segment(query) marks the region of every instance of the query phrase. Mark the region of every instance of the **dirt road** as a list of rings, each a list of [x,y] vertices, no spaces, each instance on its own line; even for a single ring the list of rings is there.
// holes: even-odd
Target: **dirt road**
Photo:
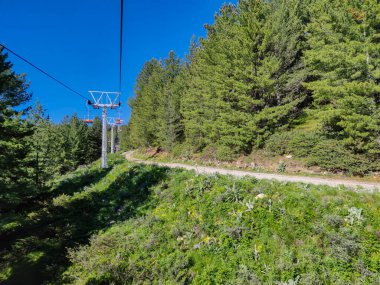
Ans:
[[[380,192],[380,183],[363,182],[359,181],[323,178],[312,177],[302,176],[295,176],[278,174],[266,173],[259,173],[248,171],[233,170],[202,166],[197,166],[175,163],[163,163],[151,161],[141,160],[137,159],[133,157],[133,152],[127,152],[123,154],[127,160],[130,161],[143,164],[149,164],[163,166],[171,168],[179,168],[196,171],[197,173],[210,174],[214,174],[216,173],[224,175],[231,175],[236,177],[240,177],[249,176],[259,179],[276,180],[282,182],[294,182],[311,184],[318,185],[327,185],[332,187],[345,186],[345,187],[360,191],[373,192]]]

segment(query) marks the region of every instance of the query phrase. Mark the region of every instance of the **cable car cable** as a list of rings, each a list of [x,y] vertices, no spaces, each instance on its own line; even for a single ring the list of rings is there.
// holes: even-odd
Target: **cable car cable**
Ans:
[[[20,59],[36,69],[45,75],[58,83],[67,89],[79,96],[88,101],[92,101],[87,97],[86,97],[73,89],[66,84],[49,74],[43,70],[26,59],[10,49],[3,44],[0,43],[0,46]]]
[[[121,94],[122,82],[122,59],[123,51],[122,53],[123,47],[123,16],[124,4],[124,0],[121,0],[121,4],[120,19],[120,54],[119,77],[119,91]]]

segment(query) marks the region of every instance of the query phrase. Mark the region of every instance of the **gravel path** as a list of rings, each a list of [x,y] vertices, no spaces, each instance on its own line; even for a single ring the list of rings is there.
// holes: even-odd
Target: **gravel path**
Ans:
[[[248,171],[233,170],[211,167],[201,166],[197,166],[175,163],[165,163],[141,160],[137,159],[133,157],[133,151],[124,153],[126,159],[133,162],[144,164],[155,165],[167,167],[172,168],[180,168],[188,170],[193,170],[198,173],[209,174],[214,174],[216,173],[224,175],[231,175],[236,177],[240,177],[249,176],[254,177],[258,179],[275,180],[282,182],[291,182],[304,183],[318,185],[327,185],[333,187],[344,186],[348,188],[360,191],[373,192],[380,192],[380,183],[362,182],[361,181],[321,178],[302,176],[295,176],[278,174],[266,173],[259,173]]]

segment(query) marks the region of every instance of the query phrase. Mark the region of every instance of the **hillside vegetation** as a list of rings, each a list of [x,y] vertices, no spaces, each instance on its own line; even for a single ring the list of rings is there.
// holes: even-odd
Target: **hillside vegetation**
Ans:
[[[0,281],[4,284],[174,284],[376,284],[380,279],[380,194],[357,193],[343,189],[267,181],[258,181],[252,178],[237,179],[229,176],[205,176],[182,170],[175,170],[154,166],[133,165],[117,155],[110,160],[110,170],[99,170],[98,162],[87,168],[83,168],[53,180],[49,184],[49,189],[39,201],[17,213],[2,215],[0,221],[1,252],[0,267]]]
[[[364,193],[332,188],[216,175],[209,176],[183,170],[133,164],[118,155],[109,155],[109,169],[100,169],[101,124],[98,117],[90,127],[74,114],[54,124],[39,103],[32,108],[25,75],[15,73],[1,46],[0,60],[0,284],[336,284],[380,284],[380,193]],[[364,175],[379,171],[380,91],[380,4],[378,0],[272,0],[241,0],[235,5],[224,5],[216,15],[214,24],[206,25],[207,37],[193,40],[186,59],[180,59],[172,51],[165,60],[153,59],[145,64],[136,82],[135,98],[131,100],[132,114],[128,126],[123,127],[118,138],[121,149],[151,147],[159,152],[163,149],[175,156],[192,158],[206,155],[219,160],[234,161],[237,156],[261,153],[294,157],[311,166],[353,174]],[[278,172],[285,172],[285,164],[279,164]]]
[[[311,166],[316,165],[328,170],[360,175],[379,170],[379,153],[380,53],[380,3],[376,0],[361,1],[319,0],[278,0],[270,1],[242,0],[236,5],[224,5],[215,16],[215,24],[206,25],[207,37],[192,41],[187,57],[182,61],[172,51],[164,61],[153,59],[145,64],[137,80],[135,90],[136,97],[129,102],[133,110],[129,128],[127,144],[132,148],[154,146],[159,146],[179,156],[190,155],[194,153],[212,153],[218,160],[233,160],[241,154],[248,154],[258,149],[265,149],[273,154],[290,154]]]
[[[54,179],[50,181],[47,190],[33,203],[29,203],[17,212],[8,212],[0,216],[0,284],[62,284],[61,274],[69,264],[67,257],[67,248],[71,248],[81,244],[86,244],[91,235],[102,229],[110,227],[114,222],[126,220],[136,214],[138,206],[147,206],[148,188],[160,182],[166,175],[166,170],[152,167],[130,166],[121,156],[111,156],[109,162],[110,168],[106,170],[99,168],[99,161],[88,167],[83,168]]]
[[[380,281],[380,194],[355,193],[351,191],[299,184],[284,184],[268,181],[260,181],[250,178],[236,179],[232,177],[215,175],[211,176],[197,175],[189,171],[164,169],[164,176],[144,190],[145,200],[134,208],[132,216],[91,237],[90,244],[69,250],[69,257],[72,264],[64,274],[64,282],[76,284],[307,284],[376,284]],[[150,166],[138,167],[126,164],[126,171],[134,173],[132,182],[156,169]],[[127,199],[118,208],[118,213],[123,213],[129,204]],[[120,186],[127,196],[132,191]]]
[[[47,184],[52,178],[77,169],[81,165],[88,164],[98,159],[101,152],[101,124],[100,119],[96,118],[91,126],[86,125],[77,115],[65,116],[60,123],[53,123],[42,106],[37,99],[34,107],[30,106],[31,95],[28,91],[29,84],[26,83],[25,75],[18,75],[13,70],[12,64],[7,60],[8,56],[0,46],[0,190],[0,215],[13,212],[22,211],[23,207],[33,204],[47,189]]]

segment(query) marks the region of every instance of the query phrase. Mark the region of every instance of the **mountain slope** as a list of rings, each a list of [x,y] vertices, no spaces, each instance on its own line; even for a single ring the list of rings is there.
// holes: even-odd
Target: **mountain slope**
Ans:
[[[165,179],[149,188],[148,203],[143,203],[135,209],[135,215],[92,237],[89,245],[70,250],[71,267],[65,273],[65,282],[76,284],[237,284],[288,284],[292,281],[298,284],[376,284],[380,277],[380,195],[359,193],[326,187],[258,180],[248,177],[237,179],[230,176],[212,175],[197,175],[193,172],[176,169],[166,169]],[[135,174],[146,169],[142,166]]]

